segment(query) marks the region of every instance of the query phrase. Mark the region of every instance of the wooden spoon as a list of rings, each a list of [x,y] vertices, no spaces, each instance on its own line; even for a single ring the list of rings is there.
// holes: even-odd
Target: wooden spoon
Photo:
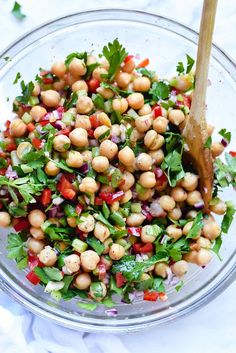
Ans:
[[[208,74],[213,32],[217,5],[217,0],[204,0],[204,3],[202,13],[198,46],[196,66],[195,88],[193,92],[192,102],[189,117],[182,133],[187,145],[187,152],[200,177],[200,189],[205,205],[205,209],[207,210],[209,202],[212,196],[213,179],[214,179],[212,156],[209,148],[204,148],[204,144],[208,138],[206,121],[205,116],[205,103]]]

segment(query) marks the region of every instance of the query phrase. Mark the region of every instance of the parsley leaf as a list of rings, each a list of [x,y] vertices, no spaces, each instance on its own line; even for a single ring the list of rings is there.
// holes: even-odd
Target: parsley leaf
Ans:
[[[235,182],[236,176],[236,157],[232,157],[230,154],[226,153],[225,154],[226,163],[223,163],[221,159],[217,158],[215,159],[214,164],[214,168],[215,176],[219,184],[222,188],[229,186],[229,185],[236,186],[236,180]]]
[[[204,148],[206,148],[210,149],[212,144],[212,138],[213,137],[209,136],[204,144]]]
[[[102,95],[98,94],[92,94],[92,100],[96,108],[99,109],[104,110],[104,99]]]
[[[135,70],[144,76],[148,77],[148,78],[152,79],[154,78],[156,73],[154,72],[156,71],[152,71],[145,68],[138,68]]]
[[[24,81],[21,81],[22,96],[17,96],[16,99],[17,102],[25,104],[28,104],[29,100],[30,97],[34,88],[34,85],[32,81],[31,81],[26,85]]]
[[[73,52],[75,53],[71,53],[68,55],[67,56],[65,60],[65,65],[68,67],[70,63],[71,63],[74,58],[81,59],[79,60],[84,60],[85,64],[87,61],[87,52],[83,52],[79,53],[80,52]]]
[[[231,132],[228,131],[224,128],[225,129],[221,129],[219,132],[220,135],[225,139],[226,139],[229,144],[231,140]]]
[[[101,82],[100,86],[106,88],[110,89],[118,95],[125,97],[129,96],[132,92],[131,91],[123,90],[122,90],[118,87],[113,85],[106,82]]]
[[[154,82],[152,85],[151,89],[149,90],[149,94],[153,95],[152,96],[153,100],[158,101],[161,99],[164,100],[168,98],[170,94],[170,87],[165,82],[161,81],[159,82]]]
[[[91,76],[94,69],[99,66],[99,63],[95,62],[97,63],[95,63],[88,65],[87,64],[87,69],[86,73],[83,77],[84,80],[88,80]]]
[[[11,9],[11,13],[18,19],[21,20],[25,18],[26,16],[26,15],[22,13],[21,9],[21,5],[17,2],[15,2],[12,11]]]
[[[179,74],[183,74],[185,70],[184,67],[183,62],[178,62],[176,69],[176,70]]]
[[[191,70],[195,62],[196,61],[192,58],[187,54],[186,53],[187,61],[187,65],[186,74],[188,74]]]
[[[8,256],[6,256],[10,259],[15,259],[17,263],[17,267],[21,270],[27,267],[28,257],[27,253],[24,247],[25,247],[25,242],[23,241],[21,233],[10,233],[8,236],[8,246],[7,244]]]
[[[74,107],[78,99],[78,95],[77,92],[73,92],[69,100],[65,100],[64,105],[65,109],[67,110],[73,107],[73,105]]]
[[[19,79],[21,78],[21,75],[19,71],[16,75],[15,80],[14,78],[13,84],[17,84]]]
[[[102,52],[103,56],[107,59],[109,63],[109,67],[108,74],[104,74],[103,76],[109,80],[112,81],[114,78],[117,71],[127,55],[126,49],[119,43],[118,39],[115,39],[112,43],[110,42],[109,41],[108,45],[103,47],[103,51]]]
[[[90,311],[94,311],[97,307],[97,304],[93,303],[78,302],[77,305],[78,306],[83,309],[86,310]]]
[[[199,231],[202,229],[203,225],[203,216],[202,212],[199,212],[193,222],[193,224],[190,230],[187,235],[187,239],[192,239],[196,238],[199,234]]]
[[[227,208],[226,212],[224,216],[221,224],[221,228],[223,233],[227,233],[233,220],[234,215],[236,211],[235,205],[231,201],[227,201],[229,202],[226,202]]]
[[[222,239],[220,235],[219,237],[217,237],[212,248],[211,249],[218,257],[221,261],[222,259],[219,252],[222,244]]]

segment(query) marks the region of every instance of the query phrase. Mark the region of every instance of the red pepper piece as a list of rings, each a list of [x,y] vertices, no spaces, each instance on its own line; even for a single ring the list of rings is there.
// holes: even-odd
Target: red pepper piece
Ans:
[[[149,65],[149,59],[147,58],[143,60],[137,65],[137,68],[143,68]]]
[[[41,263],[37,255],[31,252],[29,252],[28,255],[28,265],[31,271],[36,267],[45,267],[45,265]]]
[[[154,106],[152,110],[154,115],[154,119],[160,116],[162,116],[162,110],[161,106],[157,105],[155,106]]]
[[[67,127],[57,132],[56,133],[55,135],[57,136],[58,135],[62,135],[69,136],[70,133],[72,129],[71,127]]]
[[[41,203],[45,206],[49,205],[51,201],[51,197],[52,191],[49,189],[44,189],[43,193],[42,194],[40,199]]]
[[[158,297],[159,297],[159,293],[157,292],[151,292],[147,290],[144,291],[144,295],[143,299],[147,301],[155,301],[153,302],[157,301]]]
[[[103,200],[99,197],[95,197],[95,205],[98,206],[102,206],[103,204]]]
[[[236,152],[234,151],[230,151],[229,153],[232,157],[236,157]]]
[[[94,133],[93,129],[89,129],[88,132],[87,130],[89,138],[94,138]]]
[[[63,174],[60,180],[57,185],[57,190],[61,193],[64,198],[72,200],[70,199],[73,199],[75,197],[76,193],[73,186],[67,179]]]
[[[31,132],[35,130],[35,125],[33,123],[29,123],[27,126],[28,131]]]
[[[13,151],[17,149],[17,146],[15,142],[9,142],[11,143],[7,144],[6,149],[7,152],[9,152]]]
[[[96,79],[91,78],[88,82],[87,80],[87,83],[89,90],[90,93],[96,93],[97,88],[100,86],[100,81]]]
[[[30,271],[26,276],[26,277],[32,284],[36,285],[40,283],[40,278],[32,271]]]
[[[1,170],[0,168],[0,175],[3,175],[4,176],[6,172],[7,169],[6,168],[2,168]]]
[[[146,243],[145,245],[140,248],[140,253],[144,253],[142,254],[148,253],[153,251],[153,244],[151,243]]]
[[[128,61],[129,61],[134,58],[134,55],[127,55],[124,60],[125,65]]]
[[[154,172],[157,182],[157,184],[155,185],[159,186],[163,185],[163,182],[164,184],[167,180],[167,178],[165,174],[162,170],[162,169],[158,167],[156,168],[155,168],[153,172]]]
[[[28,219],[24,218],[18,218],[17,217],[16,222],[13,226],[16,232],[20,232],[20,231],[28,229],[30,225]]]
[[[42,140],[41,140],[37,138],[33,138],[32,141],[32,145],[37,149],[41,149],[43,145],[43,144]]]
[[[124,277],[121,272],[117,272],[115,275],[116,283],[116,285],[118,288],[123,287],[126,281]]]
[[[99,120],[97,116],[98,115],[91,115],[89,118],[92,128],[96,129],[100,124],[99,125]]]
[[[76,207],[76,212],[79,216],[83,210],[83,205],[82,207],[79,203]]]
[[[109,205],[115,202],[115,201],[119,201],[124,196],[124,192],[123,191],[119,191],[115,193],[104,192],[100,192],[99,196],[100,196],[102,200],[106,201]]]
[[[127,230],[128,230],[128,234],[138,237],[140,237],[141,231],[141,227],[128,227]]]
[[[140,252],[141,247],[142,249],[143,244],[139,242],[138,242],[134,244],[133,245],[133,250],[135,254],[141,253]]]

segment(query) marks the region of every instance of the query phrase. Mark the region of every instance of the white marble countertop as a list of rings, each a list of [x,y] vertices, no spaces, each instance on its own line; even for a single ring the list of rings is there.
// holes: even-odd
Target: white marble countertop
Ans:
[[[150,353],[171,353],[175,352],[188,353],[197,353],[202,352],[213,353],[236,353],[236,306],[235,301],[236,283],[234,283],[222,294],[216,299],[208,305],[190,316],[176,322],[171,323],[165,326],[154,328],[142,333],[128,334],[121,338],[131,353],[143,353],[143,351]],[[14,1],[0,0],[0,27],[2,31],[0,43],[0,50],[1,50],[22,34],[40,24],[53,18],[71,13],[94,8],[106,8],[110,7],[138,9],[171,17],[192,27],[197,30],[200,14],[202,1],[198,0],[193,1],[179,0],[118,0],[114,1],[102,0],[92,0],[88,1],[74,0],[67,1],[63,0],[33,0],[29,1],[25,0],[18,0],[22,5],[22,10],[27,16],[25,20],[21,22],[17,21],[10,13]],[[236,60],[236,54],[235,38],[236,32],[236,4],[235,0],[221,0],[219,3],[214,40]]]

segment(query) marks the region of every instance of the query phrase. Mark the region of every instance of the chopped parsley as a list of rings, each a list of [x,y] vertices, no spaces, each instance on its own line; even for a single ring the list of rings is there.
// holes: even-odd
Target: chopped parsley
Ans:
[[[8,246],[7,244],[8,256],[6,256],[10,259],[15,259],[17,264],[17,267],[21,270],[27,267],[28,260],[28,256],[26,251],[25,248],[25,242],[21,233],[10,233],[8,236]]]
[[[118,39],[115,39],[112,43],[110,42],[109,41],[108,45],[103,47],[102,53],[104,57],[108,60],[109,64],[108,74],[103,74],[104,78],[106,78],[110,81],[113,81],[117,71],[127,55],[126,49],[119,43]]]
[[[19,79],[21,78],[21,75],[19,71],[16,75],[15,80],[14,78],[13,84],[17,84]]]
[[[203,225],[203,216],[202,212],[199,212],[193,222],[193,224],[187,236],[187,239],[194,239],[199,235],[199,231],[202,229]]]
[[[213,137],[209,136],[204,144],[204,148],[206,148],[210,149],[212,144],[212,138]]]
[[[148,77],[148,78],[152,79],[154,78],[156,73],[154,72],[156,71],[152,71],[145,68],[138,68],[135,70],[144,76]]]
[[[182,74],[186,74],[190,73],[195,62],[195,60],[187,54],[186,55],[187,62],[186,69],[185,68],[183,62],[178,62],[176,69],[176,70],[180,76]]]
[[[231,132],[227,131],[224,127],[224,129],[221,129],[219,132],[220,135],[226,140],[227,140],[228,143],[230,143],[231,139]]]
[[[110,89],[118,95],[125,97],[129,96],[132,92],[133,91],[122,90],[117,86],[115,86],[106,82],[101,82],[100,86],[106,88]]]
[[[79,53],[80,52],[73,52],[75,53],[71,53],[66,57],[65,61],[65,65],[68,67],[74,58],[81,59],[79,60],[84,60],[84,61],[86,65],[87,59],[87,52],[83,52]]]
[[[17,102],[25,104],[28,104],[30,97],[34,88],[34,85],[32,81],[30,82],[26,85],[24,81],[21,81],[20,85],[21,83],[22,94],[21,96],[17,96],[16,99]]]
[[[164,100],[168,98],[170,94],[170,86],[164,82],[162,81],[158,82],[154,82],[152,85],[150,91],[149,89],[149,94],[151,95],[153,100],[158,101],[161,99],[162,100]]]
[[[11,12],[14,16],[16,18],[19,20],[23,20],[26,16],[26,15],[22,13],[21,9],[21,5],[17,2],[15,1],[14,5],[11,11]]]
[[[227,208],[226,212],[224,216],[221,224],[221,228],[223,233],[227,234],[234,217],[234,215],[236,211],[235,205],[231,201],[227,201],[229,202],[226,202]]]

